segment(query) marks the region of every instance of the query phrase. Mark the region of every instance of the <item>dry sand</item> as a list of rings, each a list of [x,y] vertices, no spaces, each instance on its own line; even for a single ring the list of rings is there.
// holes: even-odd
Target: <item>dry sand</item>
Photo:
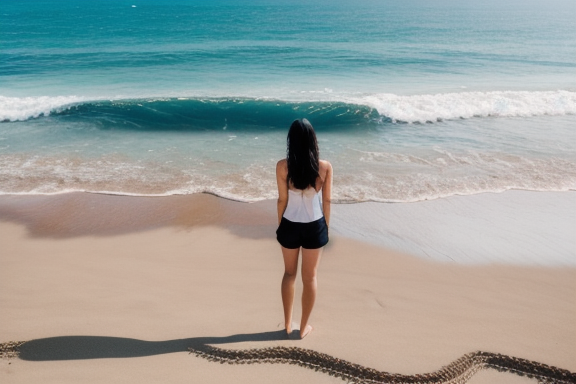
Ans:
[[[226,348],[249,348],[275,346],[296,346],[312,349],[383,371],[408,374],[432,372],[467,353],[480,350],[511,355],[576,371],[576,269],[496,265],[474,266],[431,262],[334,235],[324,252],[319,274],[319,296],[311,320],[316,330],[303,341],[282,339],[282,309],[279,290],[283,264],[275,236],[275,203],[241,204],[207,195],[153,198],[73,194],[41,197],[2,196],[0,202],[0,341],[33,340],[22,348],[22,359],[0,360],[0,382],[5,383],[140,383],[157,382],[180,383],[340,383],[339,379],[296,366],[280,365],[219,365],[186,353],[187,346],[210,344]],[[506,373],[483,371],[474,376],[469,383],[530,383],[535,381]],[[295,310],[296,321],[300,312],[297,304]]]

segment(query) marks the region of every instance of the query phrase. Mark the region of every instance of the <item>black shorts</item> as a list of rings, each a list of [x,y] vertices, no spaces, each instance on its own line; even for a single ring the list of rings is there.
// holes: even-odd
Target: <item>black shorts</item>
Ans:
[[[293,249],[301,247],[307,249],[317,249],[322,247],[327,244],[329,240],[328,235],[328,228],[324,217],[312,222],[307,223],[293,222],[283,217],[282,216],[281,222],[276,232],[278,241],[284,248]]]

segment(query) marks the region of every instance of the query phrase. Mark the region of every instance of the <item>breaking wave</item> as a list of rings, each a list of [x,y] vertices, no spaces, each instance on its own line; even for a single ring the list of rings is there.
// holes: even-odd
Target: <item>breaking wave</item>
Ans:
[[[331,100],[316,100],[288,101],[279,99],[230,97],[214,98],[152,98],[142,99],[96,100],[81,96],[33,97],[18,98],[0,96],[0,122],[14,122],[49,116],[64,116],[68,118],[101,120],[119,126],[148,129],[157,127],[161,123],[163,127],[183,129],[210,129],[227,127],[256,127],[285,128],[288,121],[304,116],[308,118],[318,127],[352,127],[359,124],[381,124],[398,122],[413,123],[435,122],[445,120],[490,117],[524,117],[548,115],[567,115],[576,114],[576,92],[559,90],[533,92],[521,91],[470,92],[404,96],[384,93],[360,96],[338,97]]]

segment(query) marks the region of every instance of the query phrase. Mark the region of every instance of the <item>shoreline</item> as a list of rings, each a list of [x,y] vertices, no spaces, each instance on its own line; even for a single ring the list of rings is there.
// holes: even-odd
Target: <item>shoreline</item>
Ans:
[[[435,261],[475,265],[492,263],[517,265],[576,266],[576,239],[573,235],[576,227],[576,191],[546,192],[513,190],[500,193],[488,193],[450,197],[409,203],[362,202],[350,204],[333,203],[331,234],[364,242]],[[255,238],[275,238],[276,222],[276,200],[263,200],[255,202],[241,202],[209,193],[161,196],[139,196],[78,192],[52,195],[0,195],[0,220],[22,224],[27,227],[31,236],[50,237],[73,237],[87,235],[111,235],[128,233],[163,227],[192,228],[197,226],[216,225],[240,235]]]
[[[211,191],[191,192],[170,192],[158,194],[135,193],[106,191],[78,190],[64,190],[56,192],[13,192],[0,192],[0,199],[4,196],[23,197],[57,196],[61,195],[84,194],[126,197],[149,198],[164,198],[177,196],[208,195],[238,203],[252,204],[275,199],[267,198],[244,199],[240,198],[236,198],[215,192]],[[370,203],[377,204],[410,204],[459,197],[469,197],[487,195],[499,195],[509,193],[521,192],[532,193],[569,193],[576,192],[576,188],[558,189],[542,189],[506,188],[506,189],[495,191],[480,191],[468,193],[464,193],[456,192],[451,194],[432,196],[414,200],[360,200],[356,201],[342,200],[331,201],[334,205],[349,205]]]

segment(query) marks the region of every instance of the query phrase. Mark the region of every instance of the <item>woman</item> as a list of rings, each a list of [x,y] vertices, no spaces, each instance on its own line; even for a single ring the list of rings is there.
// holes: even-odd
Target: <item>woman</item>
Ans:
[[[321,255],[322,248],[328,241],[328,229],[330,217],[331,190],[332,184],[332,166],[328,161],[320,160],[316,136],[313,127],[307,119],[301,119],[293,122],[290,128],[287,139],[287,157],[277,163],[276,172],[278,188],[278,222],[277,239],[281,246],[285,268],[281,288],[286,331],[289,336],[292,331],[292,311],[294,299],[294,288],[300,249],[302,253],[302,279],[303,283],[302,304],[302,316],[300,324],[300,338],[304,338],[314,329],[308,322],[316,298],[317,284],[316,275]]]

